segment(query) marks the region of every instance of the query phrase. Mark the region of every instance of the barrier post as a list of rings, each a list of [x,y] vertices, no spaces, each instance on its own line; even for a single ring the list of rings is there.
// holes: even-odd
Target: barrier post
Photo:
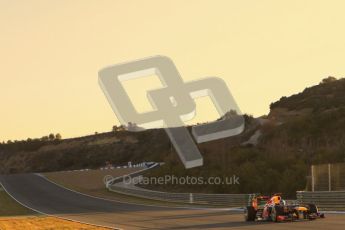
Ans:
[[[331,164],[328,164],[328,186],[330,192],[332,188],[331,187]]]
[[[191,192],[189,198],[189,203],[192,204],[194,202],[193,195]]]
[[[312,187],[312,191],[313,193],[315,189],[315,185],[314,172],[314,165],[312,165],[311,168],[311,179]]]

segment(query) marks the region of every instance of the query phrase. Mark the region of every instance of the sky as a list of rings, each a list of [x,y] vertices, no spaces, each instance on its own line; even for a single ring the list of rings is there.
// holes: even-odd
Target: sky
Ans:
[[[259,116],[269,113],[269,104],[283,97],[302,91],[305,87],[317,84],[327,76],[343,77],[345,72],[344,56],[345,52],[345,16],[343,12],[345,1],[291,0],[265,0],[257,1],[217,0],[172,0],[168,1],[154,0],[24,0],[0,0],[0,96],[1,100],[0,119],[0,141],[25,139],[39,137],[52,133],[61,133],[64,138],[81,136],[99,132],[110,131],[113,125],[119,124],[117,119],[98,84],[98,71],[107,66],[119,63],[156,55],[163,55],[171,57],[185,82],[209,76],[221,77],[227,84],[243,113]],[[145,81],[141,79],[139,83],[131,82],[126,87],[141,111],[151,109],[144,92],[161,85],[154,75]],[[209,99],[197,99],[197,116],[193,123],[213,120],[218,117]]]

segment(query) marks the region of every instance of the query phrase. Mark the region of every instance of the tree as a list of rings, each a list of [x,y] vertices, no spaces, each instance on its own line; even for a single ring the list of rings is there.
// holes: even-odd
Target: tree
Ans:
[[[41,141],[48,141],[49,139],[49,137],[47,136],[43,136],[41,139]]]
[[[57,140],[61,140],[62,138],[62,137],[60,133],[57,133],[55,136],[56,141]]]
[[[48,137],[50,141],[53,141],[55,138],[55,136],[52,132],[51,135],[50,133]]]
[[[332,76],[329,76],[329,77],[322,79],[321,84],[323,84],[333,82],[337,80],[338,79]]]
[[[115,125],[112,127],[112,131],[115,132],[119,131],[120,127],[119,127]]]

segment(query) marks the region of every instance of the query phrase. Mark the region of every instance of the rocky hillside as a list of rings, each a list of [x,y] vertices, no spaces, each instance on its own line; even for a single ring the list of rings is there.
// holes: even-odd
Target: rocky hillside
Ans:
[[[252,118],[246,115],[246,131],[240,136],[199,144],[199,148],[204,158],[204,167],[185,170],[171,146],[170,142],[164,130],[149,130],[135,133],[118,130],[113,132],[66,140],[32,140],[0,145],[0,173],[40,172],[86,168],[97,168],[103,166],[107,160],[115,164],[123,164],[129,161],[136,162],[147,161],[166,162],[164,166],[151,171],[148,175],[153,176],[175,175],[180,176],[227,177],[235,175],[240,178],[240,185],[206,185],[180,186],[170,184],[162,186],[147,186],[162,190],[190,192],[241,193],[260,192],[264,193],[283,192],[287,195],[293,197],[296,190],[300,190],[305,188],[310,165],[315,163],[340,162],[345,160],[345,96],[345,79],[326,78],[321,84],[306,89],[302,92],[288,97],[283,97],[278,101],[271,104],[271,110],[266,120]],[[254,136],[256,140],[247,142]]]
[[[325,79],[318,85],[307,88],[302,92],[288,97],[284,97],[270,106],[271,110],[266,119],[258,128],[255,133],[258,142],[255,146],[251,145],[243,145],[231,147],[221,145],[224,140],[217,141],[214,149],[206,149],[211,143],[201,145],[205,152],[205,158],[208,163],[205,167],[184,171],[179,165],[157,169],[152,175],[163,175],[173,171],[178,172],[181,176],[185,174],[197,176],[201,175],[205,176],[239,175],[241,184],[237,186],[221,186],[208,185],[188,187],[191,191],[234,192],[260,192],[264,193],[283,192],[287,195],[293,197],[296,190],[306,189],[308,176],[311,164],[342,162],[345,160],[345,79],[337,80],[331,77]],[[162,189],[179,191],[185,189],[180,186],[162,186]]]

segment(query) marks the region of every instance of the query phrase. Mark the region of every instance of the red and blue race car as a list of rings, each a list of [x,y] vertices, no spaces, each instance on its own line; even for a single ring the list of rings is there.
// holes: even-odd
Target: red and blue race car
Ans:
[[[265,196],[257,195],[253,196],[250,200],[250,205],[246,207],[245,212],[245,221],[261,221],[259,220],[267,221],[275,221],[273,222],[292,220],[290,221],[304,219],[313,220],[317,218],[324,218],[325,216],[324,214],[319,212],[317,206],[314,204],[297,204],[295,203],[289,204],[284,200],[282,198],[280,194],[275,194],[272,196]]]

